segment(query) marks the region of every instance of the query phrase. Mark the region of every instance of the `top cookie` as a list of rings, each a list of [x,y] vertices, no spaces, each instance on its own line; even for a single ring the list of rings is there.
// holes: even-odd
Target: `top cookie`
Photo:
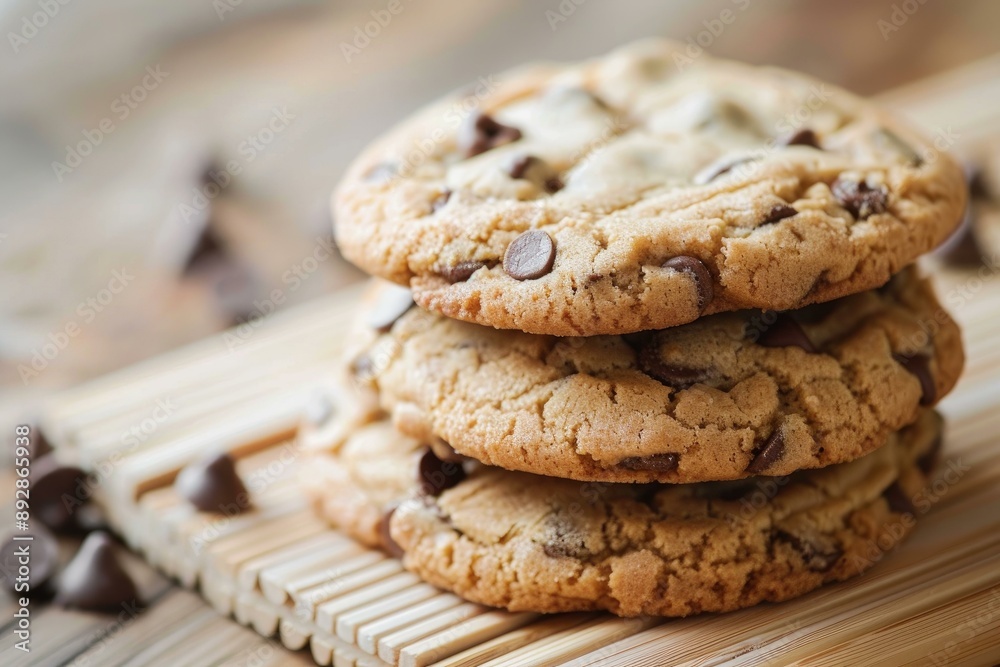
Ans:
[[[873,288],[948,236],[958,223],[966,198],[960,167],[930,143],[872,105],[840,89],[797,74],[702,57],[687,66],[674,62],[682,47],[669,41],[640,42],[595,60],[567,66],[535,66],[484,79],[472,95],[451,97],[424,110],[366,150],[349,169],[334,198],[337,240],[346,257],[369,272],[413,288],[418,304],[450,317],[503,328],[558,335],[594,335],[664,328],[690,322],[703,314],[749,308],[786,310]]]

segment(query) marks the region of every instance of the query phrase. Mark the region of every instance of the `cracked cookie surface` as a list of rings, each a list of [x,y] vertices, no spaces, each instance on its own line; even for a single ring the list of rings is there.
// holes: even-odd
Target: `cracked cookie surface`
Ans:
[[[888,435],[916,419],[921,406],[934,404],[953,388],[965,361],[959,329],[935,298],[930,284],[909,267],[882,288],[785,313],[749,311],[716,314],[679,327],[622,336],[563,338],[499,330],[456,321],[416,308],[405,310],[405,288],[381,282],[372,287],[361,320],[369,321],[389,302],[397,319],[378,333],[363,323],[355,338],[360,349],[349,351],[357,377],[376,386],[381,403],[401,431],[425,441],[441,439],[462,454],[507,469],[586,481],[683,483],[781,475],[856,459],[880,445]]]
[[[344,256],[368,272],[412,288],[419,305],[450,317],[501,328],[566,336],[624,333],[680,325],[705,314],[751,308],[786,310],[874,288],[945,239],[960,221],[967,192],[960,167],[932,143],[871,104],[843,90],[794,73],[703,57],[682,68],[673,60],[684,46],[662,40],[628,45],[604,57],[574,65],[534,66],[483,79],[473,93],[444,100],[422,111],[368,148],[350,168],[334,195],[335,232]]]
[[[818,470],[801,471],[787,477],[683,485],[590,483],[548,478],[438,457],[418,440],[401,435],[375,412],[370,422],[322,446],[309,447],[306,487],[324,518],[368,545],[385,548],[426,581],[477,602],[513,610],[547,612],[604,609],[623,616],[650,615],[678,616],[731,610],[796,597],[829,582],[844,580],[871,567],[915,526],[916,509],[940,445],[940,417],[925,409],[914,424],[889,436],[887,444],[859,460]],[[322,440],[317,432],[305,437]]]

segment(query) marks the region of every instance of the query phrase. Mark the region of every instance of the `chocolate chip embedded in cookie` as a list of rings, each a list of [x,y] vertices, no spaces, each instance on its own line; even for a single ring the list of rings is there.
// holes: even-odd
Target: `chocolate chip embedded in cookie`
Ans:
[[[855,461],[777,478],[752,477],[741,482],[713,482],[679,485],[576,482],[475,465],[457,482],[430,497],[413,469],[427,452],[421,441],[401,436],[381,421],[362,426],[326,451],[311,448],[307,468],[315,473],[307,488],[324,518],[365,543],[402,559],[404,566],[431,583],[473,601],[517,611],[551,612],[605,609],[623,616],[652,615],[676,616],[725,611],[796,597],[824,584],[853,577],[878,561],[867,557],[872,544],[895,544],[920,520],[911,500],[928,480],[919,463],[932,453],[940,437],[941,421],[932,411],[922,411],[914,424],[889,436],[881,448]],[[636,464],[670,467],[672,460],[666,456]],[[769,459],[776,446],[771,443],[758,455]],[[908,512],[912,520],[901,522],[899,514]]]
[[[618,334],[677,326],[707,314],[745,309],[788,310],[872,289],[945,239],[959,223],[967,194],[960,167],[927,140],[869,102],[837,88],[794,73],[703,57],[681,71],[673,63],[683,44],[647,40],[579,64],[528,67],[498,77],[499,83],[470,114],[462,101],[450,98],[417,114],[367,149],[349,169],[334,198],[337,240],[345,256],[367,272],[412,288],[418,305],[446,316],[498,328],[564,336]],[[371,178],[394,164],[391,178]],[[698,263],[677,267],[677,257]],[[796,121],[808,109],[808,123]]]
[[[778,476],[855,459],[883,443],[888,434],[915,420],[921,406],[932,405],[952,389],[964,363],[959,330],[938,303],[928,283],[908,268],[884,287],[797,311],[719,313],[679,327],[622,336],[561,338],[492,329],[449,319],[420,309],[410,310],[381,336],[370,330],[356,337],[369,341],[364,354],[380,361],[368,375],[381,403],[401,430],[419,439],[440,438],[460,453],[489,465],[539,474],[582,480],[685,483],[737,479],[753,475]],[[692,258],[676,258],[673,266],[695,290],[702,281],[698,261]],[[376,286],[368,301],[377,301],[380,288]]]

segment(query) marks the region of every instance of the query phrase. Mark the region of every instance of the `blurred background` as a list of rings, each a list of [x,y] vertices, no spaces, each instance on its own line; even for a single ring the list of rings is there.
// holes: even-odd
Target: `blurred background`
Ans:
[[[296,0],[9,0],[0,4],[5,45],[0,46],[0,368],[0,418],[23,414],[42,395],[234,325],[314,298],[362,278],[338,257],[332,243],[328,195],[350,159],[372,138],[425,102],[528,60],[591,57],[635,38],[654,35],[686,40],[719,56],[796,68],[863,94],[876,94],[1000,52],[1000,3],[988,0],[673,0],[390,0],[321,2]]]

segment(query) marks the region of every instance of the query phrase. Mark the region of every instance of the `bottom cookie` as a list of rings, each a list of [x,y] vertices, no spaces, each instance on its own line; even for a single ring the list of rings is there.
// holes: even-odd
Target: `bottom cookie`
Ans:
[[[476,602],[517,611],[553,612],[604,609],[622,616],[652,615],[675,616],[727,611],[799,596],[824,584],[846,579],[865,571],[912,529],[916,512],[914,502],[934,464],[940,444],[941,418],[927,409],[915,424],[893,435],[885,446],[856,461],[786,476],[681,485],[590,483],[544,477],[483,466],[399,434],[384,416],[372,409],[365,420],[352,410],[353,427],[346,430],[336,417],[302,432],[309,458],[305,485],[321,515],[365,544],[385,548],[426,581]]]

